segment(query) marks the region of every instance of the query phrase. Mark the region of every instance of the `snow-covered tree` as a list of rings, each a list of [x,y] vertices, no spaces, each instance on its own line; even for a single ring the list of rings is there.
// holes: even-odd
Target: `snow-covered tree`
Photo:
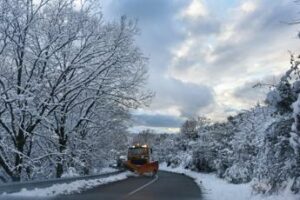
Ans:
[[[210,124],[210,120],[204,117],[198,117],[196,118],[192,118],[187,120],[183,123],[181,127],[180,132],[182,134],[186,137],[189,138],[194,139],[198,138],[198,129],[203,128],[204,128]]]
[[[155,133],[154,131],[150,129],[145,129],[147,130],[143,130],[136,135],[133,136],[133,139],[132,144],[146,144],[151,146],[152,147],[154,143]]]
[[[293,107],[293,111],[294,122],[292,126],[292,129],[290,133],[289,143],[293,150],[294,156],[291,160],[294,168],[292,172],[292,177],[294,177],[294,181],[292,186],[292,190],[295,192],[300,192],[300,146],[300,93],[296,102],[294,102]]]
[[[264,136],[265,130],[272,121],[272,115],[273,110],[265,107],[258,106],[248,111],[239,114],[233,119],[235,123],[236,128],[234,131],[234,135],[232,141],[232,153],[231,157],[232,161],[231,167],[227,169],[225,175],[226,179],[230,181],[235,183],[248,182],[252,179],[258,153],[263,144],[262,143]]]
[[[128,120],[128,109],[136,108],[148,102],[151,93],[143,91],[143,86],[146,76],[145,59],[134,43],[134,37],[137,33],[136,24],[123,17],[119,22],[107,23],[103,21],[102,14],[91,1],[86,0],[80,3],[74,0],[43,0],[39,1],[27,0],[14,0],[10,1],[1,1],[0,12],[0,140],[0,164],[3,175],[2,179],[20,181],[22,177],[32,178],[34,173],[41,173],[39,168],[47,162],[50,166],[55,166],[55,173],[58,178],[63,174],[64,169],[75,161],[87,166],[85,156],[70,146],[77,147],[84,152],[93,153],[93,149],[83,143],[89,143],[89,137],[96,137],[109,127],[116,126],[118,131],[125,125],[124,121]],[[101,143],[95,145],[99,148]],[[110,134],[115,129],[111,129]]]
[[[289,143],[289,135],[291,128],[292,120],[289,114],[284,116],[277,116],[264,132],[262,139],[262,145],[259,145],[259,150],[257,155],[255,164],[254,173],[252,177],[256,179],[257,181],[253,186],[256,191],[261,192],[267,192],[271,193],[279,190],[287,186],[287,181],[293,177],[293,171],[295,170],[291,161],[293,160],[295,156],[291,147]]]
[[[292,104],[297,98],[297,94],[299,91],[299,81],[298,83],[300,76],[298,66],[299,65],[299,61],[295,59],[293,55],[291,55],[290,64],[291,64],[290,69],[285,72],[285,73],[280,79],[279,83],[273,86],[267,95],[265,102],[269,105],[274,107],[276,108],[278,113],[282,114],[287,113],[291,113],[292,111]]]

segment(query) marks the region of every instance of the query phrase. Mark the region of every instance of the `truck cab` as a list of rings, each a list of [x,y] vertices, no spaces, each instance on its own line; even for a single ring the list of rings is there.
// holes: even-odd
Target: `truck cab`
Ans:
[[[141,165],[149,163],[151,159],[152,149],[147,145],[134,145],[130,147],[129,147],[128,151],[127,160],[130,160],[132,164],[139,165]]]
[[[124,166],[131,171],[135,172],[141,175],[147,173],[152,173],[152,175],[156,174],[158,170],[158,161],[152,161],[151,154],[152,154],[152,150],[148,145],[144,144],[145,145],[135,144],[137,145],[130,146],[128,149],[127,157],[127,161],[124,162]]]

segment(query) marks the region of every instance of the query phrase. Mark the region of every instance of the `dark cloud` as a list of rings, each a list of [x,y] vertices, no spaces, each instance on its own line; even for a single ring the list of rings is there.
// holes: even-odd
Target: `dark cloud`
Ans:
[[[135,125],[139,126],[152,127],[157,127],[176,128],[180,127],[183,122],[183,119],[181,118],[169,115],[165,115],[155,114],[152,115],[148,114],[139,114],[137,115],[133,115],[133,120]]]
[[[275,1],[269,0],[263,1],[254,1],[257,5],[255,10],[243,18],[238,25],[237,29],[242,31],[245,30],[252,30],[254,33],[256,29],[261,31],[255,34],[260,35],[263,33],[267,33],[271,35],[275,33],[280,33],[283,25],[288,26],[286,23],[292,21],[298,14],[299,7],[292,1],[288,0]]]
[[[215,16],[209,15],[201,15],[199,16],[194,18],[186,17],[182,17],[182,19],[181,19],[186,29],[191,34],[193,34],[189,36],[196,37],[202,36],[207,37],[211,34],[217,34],[220,32],[222,23]]]
[[[160,88],[156,91],[157,95],[153,101],[152,106],[155,109],[165,108],[169,107],[174,106],[178,107],[183,117],[193,117],[197,115],[200,110],[212,104],[214,101],[213,89],[205,85],[200,85],[191,83],[187,83],[171,78],[166,78],[159,76],[161,79],[153,84],[155,88]]]
[[[251,105],[253,105],[259,101],[260,102],[264,102],[267,93],[273,85],[276,85],[280,79],[281,75],[277,76],[266,76],[259,80],[257,80],[249,81],[242,85],[236,89],[235,90],[233,94],[235,98],[241,99],[242,101],[247,102]],[[254,87],[254,86],[260,84],[262,85],[260,86]]]
[[[268,89],[265,87],[261,87],[253,88],[253,87],[257,82],[255,84],[254,80],[253,82],[248,82],[243,85],[239,87],[235,90],[233,96],[244,101],[244,103],[249,103],[247,104],[253,105],[258,102],[263,102],[266,96],[266,93]]]
[[[188,2],[183,0],[175,1],[147,0],[105,0],[109,1],[104,10],[105,13],[112,16],[111,18],[115,18],[126,14],[129,18],[138,19],[138,25],[141,30],[141,34],[138,40],[140,44],[146,55],[150,53],[151,59],[155,64],[151,66],[155,68],[160,68],[160,65],[155,65],[157,59],[161,61],[160,57],[164,56],[169,53],[168,50],[174,45],[182,39],[183,35],[181,28],[181,26],[175,18],[175,16],[182,8]]]
[[[153,21],[164,20],[173,10],[177,7],[174,3],[170,1],[152,0],[114,0],[110,2],[110,8],[114,15],[119,14],[124,15],[124,14],[130,17],[137,18],[138,18],[144,22],[152,23]]]
[[[195,33],[195,36],[204,35],[207,37],[210,34],[216,34],[220,32],[221,28],[221,23],[217,19],[210,17],[202,17],[197,20],[199,21],[193,21],[190,23],[189,30],[191,30],[194,35]]]

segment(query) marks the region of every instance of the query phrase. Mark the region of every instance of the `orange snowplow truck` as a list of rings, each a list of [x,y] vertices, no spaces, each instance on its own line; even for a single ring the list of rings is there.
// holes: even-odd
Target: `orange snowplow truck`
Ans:
[[[139,174],[140,175],[147,173],[154,175],[157,173],[159,167],[158,166],[158,161],[151,161],[151,159],[152,149],[147,145],[141,145],[137,144],[130,147],[129,146],[127,157],[127,161],[124,162],[124,166],[131,171],[132,171]]]

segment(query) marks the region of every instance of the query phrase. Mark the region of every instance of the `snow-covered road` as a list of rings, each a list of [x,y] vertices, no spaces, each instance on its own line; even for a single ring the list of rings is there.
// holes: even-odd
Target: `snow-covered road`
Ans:
[[[79,177],[66,177],[58,179],[45,180],[41,181],[36,181],[17,183],[13,183],[0,185],[0,200],[13,199],[31,199],[37,197],[40,199],[44,199],[48,197],[52,197],[57,195],[75,193],[73,192],[78,192],[103,184],[105,184],[125,179],[132,174],[129,172],[123,172],[115,169],[109,168],[105,168],[105,170],[101,171],[96,175],[85,176]]]
[[[55,200],[100,200],[98,199],[113,200],[125,199],[128,200],[170,200],[201,200],[202,198],[201,190],[193,180],[193,179],[181,174],[159,171],[157,177],[146,177],[148,176],[130,177],[125,180],[95,187],[79,194],[60,196],[53,198]]]
[[[43,199],[52,200],[84,200],[103,199],[107,200],[126,199],[130,200],[141,199],[145,200],[149,199],[164,200],[168,199],[177,200],[181,199],[194,200],[201,200],[202,198],[201,191],[197,185],[193,180],[185,175],[160,171],[155,177],[145,176],[133,176],[133,174],[129,172],[122,172],[122,173],[104,178],[89,180],[82,180],[64,184],[56,184],[47,188],[32,190],[24,190],[20,192],[1,196],[0,199],[11,200],[19,200],[24,199],[29,200],[39,200]]]
[[[92,176],[75,180],[73,178],[60,180],[60,183],[54,183],[45,181],[32,184],[18,192],[8,194],[0,195],[0,200],[38,200],[42,199],[53,200],[83,200],[103,199],[107,200],[112,199],[126,199],[130,200],[139,199],[155,199],[159,200],[172,199],[199,200],[203,199],[208,200],[230,200],[234,199],[245,200],[279,200],[283,199],[290,200],[299,200],[300,196],[294,195],[288,192],[270,196],[254,194],[251,190],[251,184],[231,184],[222,179],[218,178],[213,174],[206,174],[194,172],[184,169],[180,167],[176,168],[170,168],[163,164],[159,167],[164,171],[159,171],[158,175],[154,177],[144,176],[139,177],[129,172],[119,172],[108,175]],[[35,185],[39,189],[32,189]],[[49,187],[43,187],[46,183]]]

